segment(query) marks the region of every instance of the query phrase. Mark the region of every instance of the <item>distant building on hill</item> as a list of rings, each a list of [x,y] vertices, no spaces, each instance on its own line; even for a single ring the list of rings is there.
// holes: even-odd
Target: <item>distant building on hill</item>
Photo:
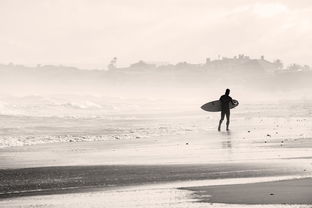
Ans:
[[[252,73],[256,72],[261,73],[274,73],[274,71],[279,70],[283,68],[283,65],[280,60],[276,60],[275,62],[272,62],[265,60],[264,56],[261,56],[260,59],[252,59],[248,56],[245,56],[244,54],[240,54],[237,56],[232,57],[234,58],[223,57],[220,59],[214,60],[210,60],[210,58],[207,58],[205,63],[203,67],[210,71],[226,71],[230,73]]]

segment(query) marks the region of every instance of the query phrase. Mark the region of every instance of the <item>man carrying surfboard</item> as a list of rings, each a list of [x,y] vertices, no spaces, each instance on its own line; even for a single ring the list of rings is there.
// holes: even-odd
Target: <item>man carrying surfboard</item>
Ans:
[[[226,89],[225,94],[221,96],[219,100],[221,104],[221,118],[219,122],[218,131],[222,130],[221,129],[221,125],[223,121],[225,116],[226,116],[227,121],[226,124],[226,130],[229,131],[230,117],[230,105],[229,107],[230,101],[234,106],[235,104],[233,100],[229,95],[230,93],[230,89]]]

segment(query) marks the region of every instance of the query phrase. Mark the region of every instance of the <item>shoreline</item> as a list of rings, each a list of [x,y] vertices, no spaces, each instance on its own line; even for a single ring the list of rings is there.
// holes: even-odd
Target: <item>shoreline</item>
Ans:
[[[30,168],[12,169],[4,169],[0,170],[1,181],[0,186],[0,199],[28,196],[84,192],[88,192],[94,189],[107,189],[142,185],[167,183],[189,181],[213,179],[247,178],[252,177],[289,176],[291,175],[304,176],[309,175],[300,168],[297,169],[274,163],[257,164],[235,163],[237,164],[221,163],[219,164],[206,164],[146,165],[108,165],[86,166],[59,166]]]
[[[169,208],[172,203],[190,205],[189,201],[195,202],[191,207],[202,207],[201,203],[196,202],[205,202],[204,206],[213,207],[210,203],[239,204],[255,204],[264,196],[268,198],[266,203],[294,203],[300,201],[310,203],[304,194],[310,192],[311,179],[296,179],[312,175],[311,154],[312,147],[310,126],[311,120],[306,123],[292,119],[256,119],[242,118],[233,123],[233,130],[226,132],[218,132],[205,126],[212,120],[208,119],[197,121],[195,131],[187,131],[182,135],[159,135],[154,137],[133,139],[119,139],[103,141],[89,141],[43,144],[15,147],[0,149],[0,206],[13,208],[22,206],[29,207],[58,207],[65,203],[67,207],[88,207],[87,203],[95,203],[97,207],[102,207],[104,203],[108,207],[139,207],[135,202],[145,199],[141,207],[157,207],[159,202],[167,204]],[[272,177],[278,180],[291,179],[283,182],[264,182],[261,177]],[[294,193],[282,192],[292,187],[303,187]],[[166,125],[170,123],[159,123],[159,128],[168,131]],[[204,195],[220,196],[220,200],[208,198]],[[247,199],[243,198],[239,201],[235,201],[250,194],[256,199]],[[248,184],[242,184],[249,178],[257,178]],[[224,185],[226,181],[235,181],[236,185]],[[290,199],[287,194],[294,197],[293,201],[282,201],[286,198]],[[130,122],[125,122],[124,126],[136,126]],[[305,187],[299,184],[306,184],[310,185]],[[184,125],[178,123],[174,126]],[[149,131],[145,128],[141,131]],[[304,195],[305,199],[299,198]],[[277,198],[276,202],[271,200]]]
[[[192,196],[200,202],[205,203],[239,204],[251,205],[255,205],[278,204],[285,204],[292,205],[296,204],[305,205],[312,205],[312,178],[303,178],[301,179],[282,180],[280,181],[265,182],[246,184],[223,185],[213,186],[199,186],[195,187],[179,188],[182,190],[188,190],[193,192]]]

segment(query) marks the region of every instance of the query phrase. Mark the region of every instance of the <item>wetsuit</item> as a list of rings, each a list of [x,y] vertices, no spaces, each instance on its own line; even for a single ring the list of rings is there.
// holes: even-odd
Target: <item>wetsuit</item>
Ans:
[[[229,105],[231,101],[233,105],[234,104],[232,98],[230,96],[226,95],[222,95],[219,100],[220,100],[221,104],[221,114],[220,125],[224,119],[224,116],[226,116],[227,120],[227,127],[228,127],[230,120],[230,110]]]

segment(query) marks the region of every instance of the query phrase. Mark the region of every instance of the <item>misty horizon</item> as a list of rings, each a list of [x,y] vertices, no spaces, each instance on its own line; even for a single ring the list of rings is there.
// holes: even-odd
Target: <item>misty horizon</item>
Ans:
[[[31,68],[50,67],[69,68],[81,70],[110,70],[114,68],[119,69],[117,68],[124,69],[133,67],[136,65],[141,63],[153,66],[154,67],[163,67],[176,65],[183,64],[198,65],[202,65],[207,64],[208,59],[210,62],[217,61],[225,61],[230,59],[235,60],[243,58],[250,60],[263,60],[269,63],[277,63],[281,64],[280,70],[286,70],[291,68],[306,69],[311,70],[311,66],[306,64],[301,65],[295,62],[288,64],[284,64],[283,60],[278,59],[270,60],[267,59],[266,56],[262,55],[258,57],[251,57],[246,54],[238,54],[232,57],[221,56],[219,55],[215,58],[207,57],[201,61],[203,62],[198,62],[194,63],[183,60],[181,60],[175,63],[170,62],[158,61],[157,60],[153,61],[148,61],[141,59],[138,60],[125,66],[119,66],[119,59],[116,57],[112,58],[110,62],[105,65],[101,67],[95,68],[83,68],[72,65],[64,65],[60,63],[58,64],[46,64],[38,63],[33,65],[29,65],[21,63],[15,63],[11,62],[7,63],[0,63],[0,68],[1,66],[20,67]]]
[[[312,73],[311,67],[307,65],[302,66],[297,64],[286,66],[279,59],[272,62],[266,60],[265,56],[254,58],[239,53],[237,56],[231,58],[221,57],[214,59],[207,58],[203,64],[193,64],[185,62],[180,62],[174,65],[170,64],[159,65],[142,61],[131,64],[127,67],[122,68],[118,66],[118,58],[112,59],[106,70],[83,70],[73,67],[65,66],[43,65],[38,65],[35,67],[26,67],[22,65],[0,65],[0,93],[3,95],[21,95],[26,96],[39,95],[44,96],[59,94],[66,94],[69,98],[80,94],[93,96],[135,98],[146,99],[161,99],[180,100],[188,104],[191,99],[196,103],[199,100],[210,98],[215,98],[227,88],[231,88],[241,100],[248,102],[276,100],[286,99],[311,99],[309,92],[312,86],[309,80]]]

